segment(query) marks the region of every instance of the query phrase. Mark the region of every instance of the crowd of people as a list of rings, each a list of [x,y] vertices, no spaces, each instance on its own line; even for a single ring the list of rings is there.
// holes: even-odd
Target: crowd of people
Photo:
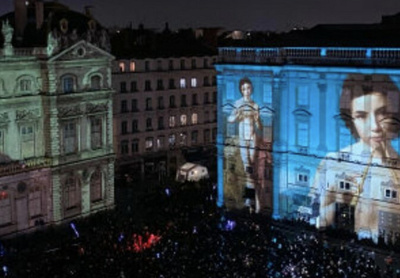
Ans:
[[[295,278],[304,277],[339,278],[362,277],[377,278],[396,277],[393,261],[389,261],[383,266],[378,266],[375,261],[375,253],[337,241],[333,243],[314,231],[301,229],[289,231],[282,224],[271,220],[262,215],[221,210],[215,206],[215,186],[207,182],[197,187],[193,184],[160,189],[143,195],[138,202],[127,200],[113,210],[99,213],[90,217],[74,221],[62,226],[51,227],[33,234],[1,241],[0,250],[1,276],[6,277],[117,277],[152,277],[156,278],[203,277],[281,277]],[[121,196],[130,196],[122,191]]]

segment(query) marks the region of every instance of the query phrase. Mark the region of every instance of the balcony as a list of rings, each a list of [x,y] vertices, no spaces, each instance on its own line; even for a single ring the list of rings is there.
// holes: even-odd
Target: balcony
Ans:
[[[26,159],[22,161],[13,161],[8,163],[4,163],[0,164],[0,177],[2,176],[6,176],[20,173],[25,172],[31,171],[42,168],[50,167],[52,162],[51,158],[45,157],[35,157],[37,158],[32,158]]]

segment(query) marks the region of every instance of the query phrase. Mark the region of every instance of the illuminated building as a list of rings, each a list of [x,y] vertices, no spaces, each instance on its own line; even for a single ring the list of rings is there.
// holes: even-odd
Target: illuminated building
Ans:
[[[115,40],[129,33],[131,47],[137,44],[136,48],[124,49],[118,46],[123,45],[124,41],[113,47],[113,53],[117,58],[114,63],[113,70],[113,86],[116,91],[114,98],[114,130],[115,152],[117,156],[117,172],[122,175],[128,175],[135,180],[143,180],[145,176],[157,177],[167,176],[174,177],[179,166],[186,162],[183,153],[215,146],[217,127],[216,114],[216,89],[215,70],[213,65],[216,60],[216,53],[205,48],[196,39],[192,38],[194,32],[190,31],[186,34],[170,33],[168,29],[161,33],[154,33],[141,27],[137,30],[132,29],[124,30],[117,34]],[[147,44],[147,40],[152,42]]]
[[[300,218],[320,228],[337,228],[356,232],[359,238],[370,238],[376,242],[380,236],[389,242],[398,240],[400,233],[400,201],[399,156],[400,68],[400,43],[396,37],[390,36],[397,28],[383,24],[352,26],[318,26],[311,30],[294,32],[282,35],[259,47],[254,42],[250,42],[251,46],[219,47],[218,82],[218,102],[220,106],[218,117],[218,163],[219,205],[234,209],[252,205],[256,211],[269,213],[275,218]],[[247,77],[252,83],[251,100],[244,100],[244,88],[238,82]],[[254,123],[259,118],[262,124],[257,128]]]
[[[112,110],[111,61],[115,58],[108,53],[109,45],[106,31],[88,14],[77,13],[56,2],[28,1],[15,0],[15,11],[0,17],[2,28],[0,58],[0,236],[28,231],[44,225],[60,223],[104,209],[114,207],[114,160],[112,134]]]

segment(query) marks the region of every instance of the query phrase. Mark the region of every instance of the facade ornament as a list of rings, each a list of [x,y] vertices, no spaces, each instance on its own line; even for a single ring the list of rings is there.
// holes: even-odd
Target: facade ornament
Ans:
[[[14,31],[13,27],[9,24],[8,20],[2,22],[2,32],[4,39],[3,51],[3,55],[8,56],[12,56],[14,53],[13,47],[11,42],[12,42],[13,33]]]
[[[102,103],[96,104],[88,103],[87,106],[87,113],[91,113],[104,112],[108,110],[108,106],[107,103]]]
[[[9,117],[7,112],[2,112],[4,113],[0,113],[0,125],[5,125],[9,123],[10,121]]]
[[[34,109],[30,110],[17,110],[16,113],[16,121],[22,121],[26,120],[27,121],[35,119],[36,119],[41,116],[40,115],[39,109]]]
[[[52,30],[54,31],[48,33],[47,44],[47,55],[50,56],[58,51],[60,46],[60,40],[56,30]]]
[[[66,117],[82,115],[83,113],[80,107],[80,105],[76,105],[76,106],[63,107],[59,108],[59,113],[60,117]]]

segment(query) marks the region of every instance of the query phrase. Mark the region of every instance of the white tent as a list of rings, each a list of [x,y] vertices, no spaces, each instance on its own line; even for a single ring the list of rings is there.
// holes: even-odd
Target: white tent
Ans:
[[[176,180],[181,182],[188,181],[198,181],[205,178],[209,178],[208,169],[205,167],[198,164],[190,163],[188,162],[184,164],[177,170],[176,179]]]

